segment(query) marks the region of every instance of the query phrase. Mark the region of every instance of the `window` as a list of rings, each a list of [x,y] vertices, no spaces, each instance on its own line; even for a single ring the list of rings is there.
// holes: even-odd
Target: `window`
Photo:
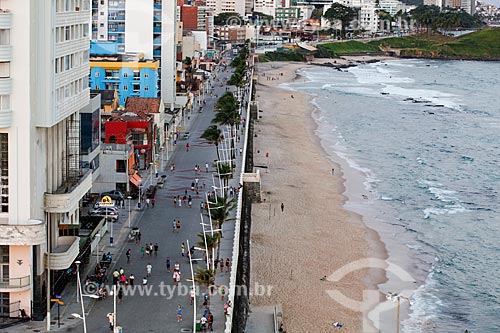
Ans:
[[[89,35],[89,24],[83,24],[82,28],[83,30],[83,37],[88,37]]]
[[[100,77],[100,72],[95,72],[95,77]]]
[[[146,85],[144,88],[145,91],[148,91],[149,89],[150,88]]]
[[[149,78],[149,74],[147,72],[145,75],[144,73],[144,78]]]
[[[124,72],[123,75],[124,78],[128,78],[128,73],[126,72]]]
[[[10,109],[10,95],[0,95],[0,110],[6,110]]]
[[[0,78],[6,78],[10,77],[10,62],[0,62]]]
[[[104,23],[100,23],[100,27],[104,27]]]
[[[126,169],[126,165],[125,160],[116,160],[116,172],[119,173],[125,173]]]
[[[9,45],[10,43],[10,30],[8,29],[0,29],[0,45]]]
[[[9,181],[8,176],[9,172],[8,153],[8,134],[4,133],[0,133],[0,212],[5,213],[9,211],[9,192],[8,183]],[[2,258],[4,255],[3,250],[2,252]]]
[[[124,91],[128,91],[128,86],[126,85],[124,85],[123,88]]]
[[[70,32],[70,28],[71,27],[67,26],[65,28],[65,41],[66,41],[70,40],[71,36]]]

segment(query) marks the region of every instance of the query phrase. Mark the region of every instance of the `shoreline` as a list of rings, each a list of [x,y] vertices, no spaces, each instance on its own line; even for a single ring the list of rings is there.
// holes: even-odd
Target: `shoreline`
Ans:
[[[314,262],[311,268],[301,277],[302,287],[314,289],[304,294],[304,298],[313,293],[316,297],[306,304],[296,303],[303,293],[293,288],[278,288],[277,294],[267,298],[251,297],[251,306],[282,304],[285,327],[290,331],[331,331],[331,323],[337,321],[343,323],[348,331],[361,331],[362,324],[368,316],[369,310],[362,314],[348,309],[326,294],[328,290],[336,289],[357,302],[363,299],[362,290],[378,290],[380,285],[387,282],[386,273],[380,269],[366,269],[358,270],[337,281],[317,282],[321,276],[331,274],[345,265],[363,258],[374,257],[385,261],[388,257],[385,243],[381,239],[379,233],[364,223],[362,214],[346,207],[351,198],[346,183],[354,176],[358,181],[362,175],[347,165],[340,156],[329,156],[317,134],[318,126],[314,116],[318,110],[312,103],[313,97],[303,93],[285,89],[279,84],[304,80],[296,71],[312,64],[280,62],[259,64],[256,66],[259,77],[257,88],[257,99],[262,110],[263,119],[255,123],[257,137],[254,144],[256,151],[264,144],[273,142],[288,153],[288,158],[308,157],[299,155],[314,155],[298,161],[307,169],[296,171],[298,177],[308,179],[307,185],[316,180],[309,178],[328,177],[327,181],[334,185],[318,189],[303,189],[302,197],[306,200],[311,196],[318,195],[321,201],[324,197],[331,198],[324,212],[303,212],[305,217],[311,215],[318,218],[332,219],[339,231],[327,222],[319,223],[321,228],[312,241],[326,241],[320,236],[332,237],[336,240],[346,238],[348,244],[331,243],[330,255],[338,254],[337,258],[328,258],[329,272],[322,262]],[[301,246],[301,241],[295,233],[307,239],[312,235],[307,234],[308,230],[294,220],[288,222],[289,230],[273,230],[267,223],[275,223],[270,214],[268,221],[262,211],[269,206],[269,213],[275,201],[275,207],[279,205],[273,197],[273,191],[280,193],[280,181],[283,175],[274,176],[281,169],[294,173],[283,158],[276,164],[272,159],[277,152],[270,151],[269,174],[262,169],[262,187],[264,202],[260,204],[253,204],[252,246],[251,251],[251,279],[260,283],[264,281],[281,287],[279,279],[266,274],[271,265],[260,262],[268,251],[273,264],[279,266],[280,261],[288,261],[290,255],[274,244],[268,244],[262,240],[263,235],[281,238],[291,237],[297,246]],[[306,251],[311,251],[313,256],[322,258],[325,254],[325,245],[313,246],[306,241]],[[261,165],[266,163],[264,151],[254,152],[255,165]],[[295,141],[288,136],[282,137],[290,131],[303,138],[301,144],[294,142],[290,145],[287,141]],[[321,164],[323,171],[316,177],[307,173],[312,173],[316,166],[311,166],[311,162]],[[307,136],[298,129],[294,131],[293,127],[299,128],[303,124]],[[304,259],[299,255],[294,261],[300,265]],[[280,131],[265,131],[265,127],[273,127]],[[347,64],[358,59],[342,59]],[[270,119],[275,113],[280,113],[275,121]],[[277,98],[283,98],[286,102],[276,103]],[[303,107],[302,111],[290,110],[291,105],[293,109]],[[307,208],[314,208],[312,203],[307,203]],[[335,171],[333,175],[329,174],[332,166]],[[278,258],[272,258],[275,252],[279,253]],[[293,281],[293,270],[289,277]],[[307,150],[297,151],[305,146]],[[268,79],[274,75],[276,80]],[[332,59],[321,59],[326,62]],[[365,57],[357,57],[365,61]],[[299,229],[295,232],[291,227]],[[279,224],[283,224],[280,217]],[[284,117],[292,119],[287,121]]]

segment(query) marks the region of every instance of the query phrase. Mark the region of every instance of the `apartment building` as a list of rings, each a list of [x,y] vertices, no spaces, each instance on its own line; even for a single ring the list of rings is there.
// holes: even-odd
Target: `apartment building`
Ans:
[[[215,15],[222,13],[233,12],[238,14],[244,17],[245,15],[245,0],[206,0],[206,6],[212,9]]]
[[[80,110],[88,106],[90,97],[88,83],[89,62],[90,0],[1,0],[0,5],[0,171],[1,184],[0,225],[0,316],[18,317],[21,309],[36,319],[43,319],[48,312],[46,295],[53,295],[55,281],[59,274],[69,268],[79,253],[79,239],[77,235],[81,199],[90,190],[92,183],[92,169],[81,169],[80,142]]]
[[[91,54],[90,63],[90,78],[89,83],[92,90],[115,90],[118,92],[119,104],[124,106],[128,97],[136,96],[139,97],[158,97],[159,93],[159,70],[160,64],[159,60],[145,59],[143,53],[125,53],[112,55],[100,54]]]
[[[177,13],[175,1],[163,0],[92,0],[92,41],[117,41],[119,52],[134,52],[144,53],[146,59],[160,60],[160,71],[162,80],[161,87],[161,96],[164,102],[173,106],[175,102],[175,68],[176,46],[175,42],[176,18]]]

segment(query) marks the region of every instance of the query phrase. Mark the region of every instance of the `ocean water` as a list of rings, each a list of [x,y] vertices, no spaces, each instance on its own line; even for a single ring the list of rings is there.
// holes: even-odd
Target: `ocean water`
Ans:
[[[413,60],[388,60],[377,63],[358,66],[343,72],[323,67],[310,67],[300,70],[307,82],[287,84],[289,88],[312,94],[317,107],[314,117],[318,125],[317,134],[327,152],[340,157],[365,176],[364,185],[370,196],[369,204],[374,212],[372,228],[392,231],[381,236],[389,248],[393,244],[403,245],[406,250],[403,255],[411,274],[418,277],[419,287],[412,291],[409,316],[402,322],[403,332],[464,332],[465,328],[472,332],[500,332],[500,63],[483,62]]]

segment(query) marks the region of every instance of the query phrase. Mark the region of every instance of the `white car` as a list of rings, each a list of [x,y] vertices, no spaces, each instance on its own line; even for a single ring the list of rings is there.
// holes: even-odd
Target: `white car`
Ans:
[[[91,216],[97,216],[106,218],[107,216],[107,219],[112,221],[115,222],[118,220],[119,216],[118,211],[116,207],[100,207],[98,208],[90,211],[89,214]]]

